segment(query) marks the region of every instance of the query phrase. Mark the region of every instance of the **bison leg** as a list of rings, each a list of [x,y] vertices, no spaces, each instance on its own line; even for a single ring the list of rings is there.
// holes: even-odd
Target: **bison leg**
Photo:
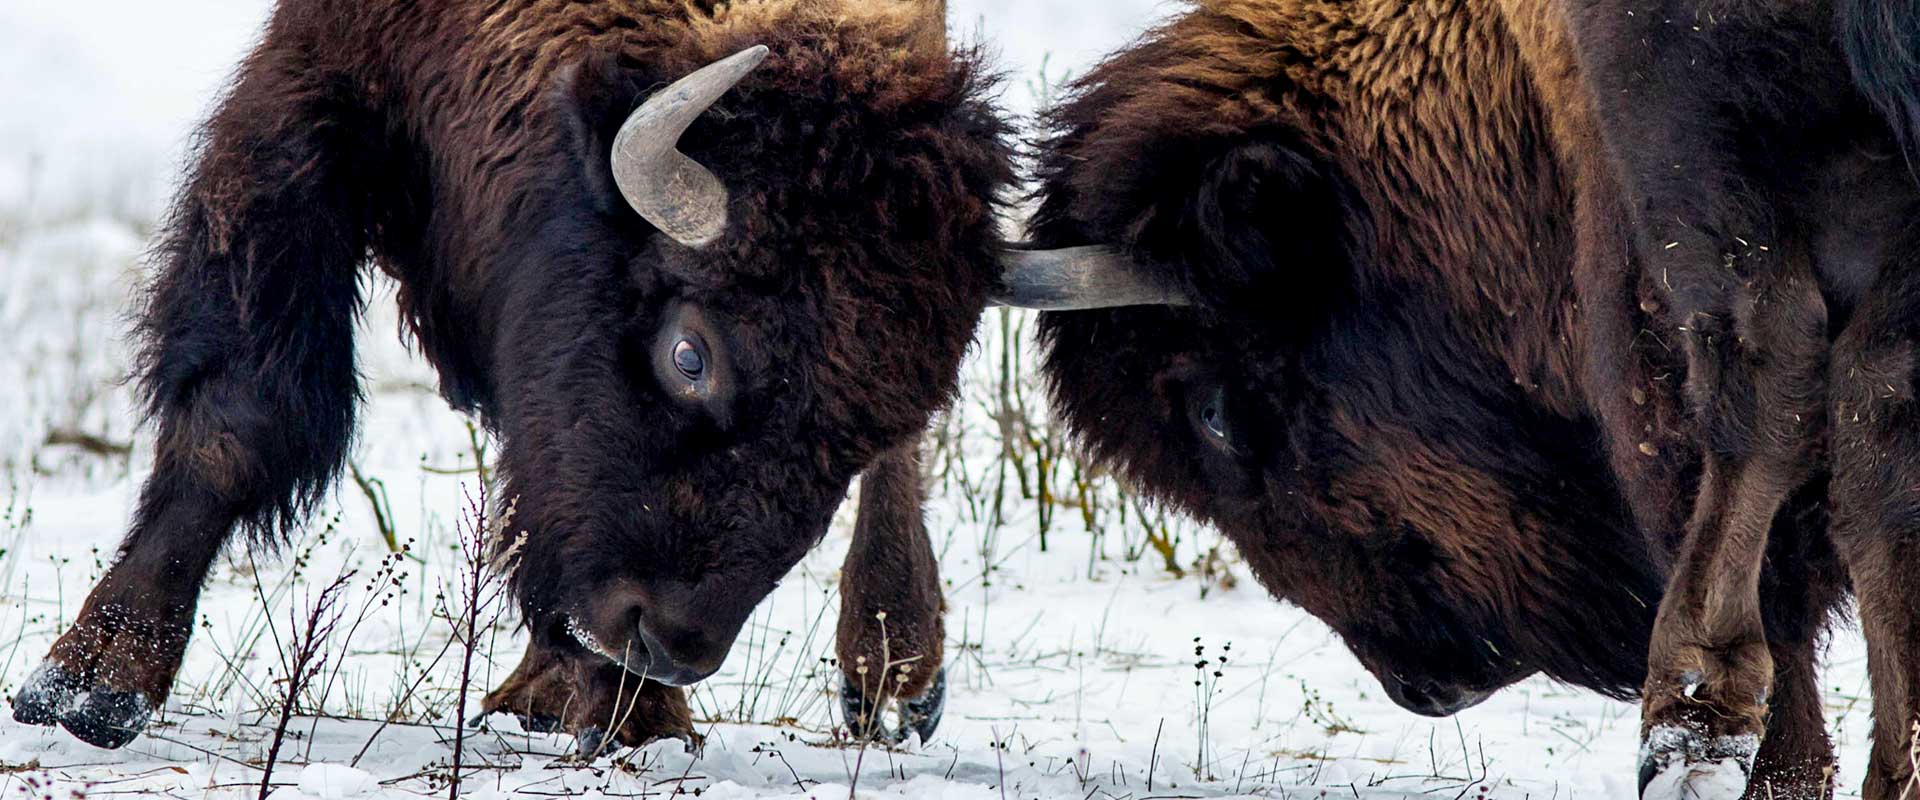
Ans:
[[[1831,800],[1837,763],[1824,720],[1824,702],[1818,681],[1818,648],[1835,611],[1845,606],[1846,575],[1828,535],[1829,480],[1819,480],[1801,490],[1776,520],[1771,538],[1762,592],[1768,639],[1776,669],[1766,733],[1757,756],[1747,791],[1747,800]]]
[[[1920,262],[1920,234],[1910,233],[1892,250],[1904,260],[1888,266],[1836,344],[1833,371],[1834,398],[1833,493],[1835,539],[1853,579],[1862,628],[1868,643],[1874,714],[1873,743],[1864,795],[1872,800],[1892,800],[1920,795],[1913,768],[1917,726],[1920,722],[1920,545],[1920,403],[1916,403],[1916,357],[1920,352]]]
[[[1758,748],[1745,794],[1746,800],[1832,800],[1837,763],[1825,728],[1823,699],[1818,682],[1818,664],[1815,640],[1787,646],[1774,646],[1772,653],[1776,670],[1765,739]]]
[[[939,724],[944,703],[943,622],[944,601],[935,557],[922,516],[924,496],[917,441],[882,455],[864,474],[854,538],[842,570],[841,585],[842,602],[836,649],[843,676],[842,696],[848,727],[856,736],[901,742],[911,731],[927,742]],[[901,726],[891,731],[881,715],[890,704],[898,706]]]
[[[1686,392],[1704,454],[1697,494],[1655,627],[1643,700],[1642,787],[1646,797],[1738,797],[1761,741],[1774,669],[1761,612],[1759,581],[1771,525],[1784,500],[1814,477],[1825,425],[1828,340],[1826,308],[1804,242],[1788,238],[1790,210],[1772,206],[1775,185],[1744,157],[1766,131],[1756,122],[1718,118],[1754,92],[1801,85],[1787,71],[1818,67],[1820,53],[1809,46],[1807,62],[1756,64],[1744,55],[1797,32],[1777,17],[1737,8],[1696,24],[1697,3],[1686,0],[1617,0],[1568,5],[1606,140],[1634,214],[1636,244],[1688,362]],[[1700,102],[1701,97],[1728,98],[1724,103]]]
[[[1774,666],[1763,622],[1759,582],[1771,528],[1785,498],[1812,479],[1825,418],[1826,311],[1803,252],[1778,239],[1750,232],[1711,248],[1694,227],[1649,225],[1656,239],[1694,239],[1649,262],[1684,286],[1669,293],[1688,360],[1688,394],[1704,439],[1703,470],[1685,536],[1656,619],[1643,698],[1642,786],[1652,796],[1736,796],[1763,737]],[[1769,250],[1749,249],[1728,266],[1726,254],[1742,246],[1739,241],[1774,241]],[[1699,275],[1695,267],[1710,260],[1718,276]]]
[[[704,740],[694,730],[684,690],[641,679],[605,659],[536,635],[519,665],[499,687],[484,697],[480,713],[468,723],[477,727],[489,714],[504,713],[517,717],[528,732],[567,732],[576,738],[576,757],[589,760],[619,746],[638,747],[659,739],[672,738],[685,742],[689,751],[698,751]]]
[[[356,272],[367,251],[365,165],[357,138],[366,127],[333,81],[300,55],[270,39],[249,61],[233,94],[207,125],[197,165],[177,203],[141,321],[141,388],[159,427],[155,462],[116,561],[87,598],[77,619],[13,700],[17,721],[63,726],[85,742],[119,748],[138,734],[167,695],[185,649],[202,581],[235,526],[264,536],[293,525],[330,485],[347,450],[357,398],[352,334],[361,299]]]

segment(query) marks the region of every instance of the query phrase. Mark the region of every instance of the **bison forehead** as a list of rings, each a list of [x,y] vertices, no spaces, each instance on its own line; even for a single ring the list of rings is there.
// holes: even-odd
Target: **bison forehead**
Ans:
[[[872,433],[872,442],[883,442],[924,424],[929,413],[948,402],[957,385],[959,363],[970,343],[982,304],[952,298],[954,288],[920,275],[923,285],[911,293],[898,286],[877,287],[855,271],[819,271],[798,290],[779,294],[714,294],[709,298],[744,340],[743,369],[754,372],[759,390],[778,395],[806,392],[816,424],[841,430],[841,436]],[[846,442],[821,442],[842,447]]]

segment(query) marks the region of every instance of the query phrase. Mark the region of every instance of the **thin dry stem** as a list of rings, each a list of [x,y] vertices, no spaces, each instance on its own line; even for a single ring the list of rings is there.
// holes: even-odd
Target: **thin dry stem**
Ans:
[[[310,604],[303,629],[293,609],[289,609],[291,636],[288,649],[282,651],[282,661],[285,674],[285,690],[280,705],[280,713],[265,762],[258,795],[259,800],[265,800],[272,789],[271,779],[289,724],[298,704],[298,699],[308,683],[320,672],[327,659],[320,649],[330,637],[340,617],[335,608],[338,597],[345,590],[354,574],[351,569],[335,578]]]

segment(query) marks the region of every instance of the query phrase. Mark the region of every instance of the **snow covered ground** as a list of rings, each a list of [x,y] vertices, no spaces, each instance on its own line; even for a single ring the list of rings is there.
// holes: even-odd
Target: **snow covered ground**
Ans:
[[[1032,504],[1009,500],[1004,524],[983,521],[981,493],[950,474],[937,490],[930,519],[948,583],[951,689],[945,723],[933,743],[893,750],[847,748],[838,738],[831,648],[838,565],[849,538],[846,520],[759,611],[722,673],[693,695],[710,743],[698,759],[669,742],[587,766],[561,762],[568,739],[520,733],[506,719],[467,740],[468,794],[769,797],[1037,798],[1486,796],[1510,800],[1632,796],[1636,708],[1535,679],[1451,720],[1429,721],[1398,710],[1321,624],[1266,597],[1228,554],[1227,579],[1194,577],[1193,562],[1218,542],[1213,533],[1175,525],[1177,578],[1143,547],[1144,529],[1110,520],[1090,534],[1073,511],[1056,518],[1044,549]],[[262,0],[58,3],[47,0],[0,0],[0,696],[11,695],[71,616],[118,541],[149,453],[124,388],[123,310],[153,219],[166,198],[189,132],[266,15]],[[286,557],[266,561],[239,547],[219,566],[201,608],[203,618],[170,708],[147,735],[121,751],[94,750],[61,734],[0,721],[0,798],[160,793],[183,797],[256,795],[285,672],[278,656],[300,613],[329,581],[353,569],[321,681],[307,692],[271,780],[276,799],[444,792],[460,677],[438,594],[456,584],[464,560],[456,534],[476,458],[466,422],[439,403],[427,368],[397,341],[391,304],[379,298],[362,329],[370,398],[355,467],[384,486],[397,537],[412,540],[409,559],[389,557],[366,498],[350,482]],[[952,0],[955,27],[995,42],[1012,76],[1007,105],[1024,112],[1034,103],[1029,81],[1076,72],[1175,8],[1146,0]],[[1828,659],[1829,714],[1843,749],[1842,791],[1852,794],[1862,771],[1869,722],[1863,647],[1851,631],[1840,633]],[[499,619],[481,645],[469,703],[511,669],[521,650],[510,618]],[[950,430],[978,437],[988,398],[971,396]],[[984,390],[996,374],[990,358],[969,365],[969,385]]]

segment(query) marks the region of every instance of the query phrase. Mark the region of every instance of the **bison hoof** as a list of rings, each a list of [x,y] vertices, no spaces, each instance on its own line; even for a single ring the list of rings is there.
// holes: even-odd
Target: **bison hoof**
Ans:
[[[921,696],[897,701],[893,704],[899,718],[899,727],[890,727],[885,718],[884,709],[867,697],[851,682],[843,679],[841,690],[843,709],[849,730],[856,739],[895,745],[904,743],[910,735],[917,734],[922,745],[930,741],[942,720],[946,695],[945,668],[935,674],[933,682]]]
[[[606,731],[598,726],[592,726],[578,731],[575,735],[575,749],[568,759],[583,762],[590,762],[600,755],[607,744]]]
[[[13,699],[15,720],[24,724],[47,726],[58,724],[78,739],[96,747],[117,749],[131,742],[147,725],[155,708],[144,692],[118,690],[91,683],[53,661],[42,662]]]
[[[1708,737],[1688,727],[1676,726],[1655,726],[1644,735],[1640,757],[1639,782],[1641,800],[1738,800],[1744,795],[1759,744],[1758,735],[1748,734]]]

